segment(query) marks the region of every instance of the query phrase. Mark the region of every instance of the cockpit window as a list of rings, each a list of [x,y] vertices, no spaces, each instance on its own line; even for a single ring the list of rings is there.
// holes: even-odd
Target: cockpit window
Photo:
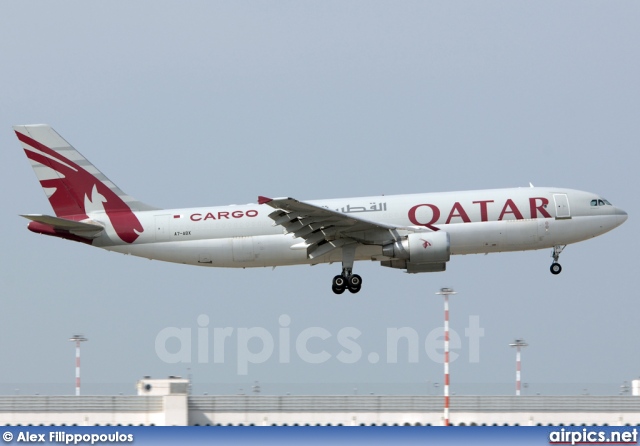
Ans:
[[[605,205],[604,201],[600,199],[599,201],[598,199],[598,204],[599,206],[603,206]]]
[[[611,205],[611,203],[605,199],[592,199],[590,203],[591,206],[598,206]]]
[[[595,200],[591,200],[591,206],[598,206],[598,200],[594,199]]]
[[[608,200],[604,199],[603,200],[606,205],[611,205],[611,204]]]

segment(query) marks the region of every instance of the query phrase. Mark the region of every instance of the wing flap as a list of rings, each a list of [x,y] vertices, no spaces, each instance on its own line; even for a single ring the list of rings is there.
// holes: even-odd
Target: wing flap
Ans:
[[[397,237],[396,231],[398,227],[378,222],[371,221],[291,198],[276,198],[258,197],[259,204],[266,204],[275,209],[268,216],[274,221],[274,225],[283,227],[287,235],[292,233],[298,238],[302,238],[308,246],[307,254],[310,259],[317,258],[327,254],[336,249],[355,243],[381,245],[394,241]]]
[[[308,249],[308,256],[311,260],[322,256],[329,253],[335,249],[343,246],[348,243],[348,240],[343,238],[334,241],[328,242],[323,243],[316,246],[310,246]]]
[[[337,229],[333,228],[326,228],[313,233],[306,237],[305,236],[305,240],[309,245],[313,244],[318,243],[323,240],[327,240],[334,236],[337,232]]]

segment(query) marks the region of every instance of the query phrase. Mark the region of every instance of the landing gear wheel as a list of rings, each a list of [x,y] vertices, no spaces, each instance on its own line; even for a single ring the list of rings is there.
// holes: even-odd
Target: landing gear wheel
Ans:
[[[560,264],[555,262],[551,265],[550,269],[551,273],[555,275],[559,275],[562,270],[562,268]]]
[[[351,293],[357,293],[360,291],[362,284],[362,279],[359,275],[355,274],[348,277],[347,282],[348,288]]]
[[[343,294],[347,287],[347,282],[343,276],[342,275],[338,275],[333,278],[332,285],[332,289],[335,294]]]

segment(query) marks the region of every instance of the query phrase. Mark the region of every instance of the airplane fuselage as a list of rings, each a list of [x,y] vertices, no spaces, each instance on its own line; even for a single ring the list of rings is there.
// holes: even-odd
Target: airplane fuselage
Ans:
[[[418,227],[430,231],[445,231],[450,234],[451,255],[533,250],[579,242],[605,233],[623,223],[627,214],[612,205],[598,205],[599,195],[570,189],[533,187],[455,192],[317,200],[309,203],[369,220],[401,227]],[[267,217],[271,210],[262,204],[135,212],[144,230],[132,244],[123,242],[110,226],[106,214],[99,212],[89,214],[90,219],[104,224],[107,229],[92,244],[109,250],[157,260],[212,267],[260,267],[315,263],[338,262],[342,261],[342,249],[337,249],[317,259],[308,259],[305,241],[290,234]],[[356,250],[356,260],[385,260],[381,246],[362,244]]]

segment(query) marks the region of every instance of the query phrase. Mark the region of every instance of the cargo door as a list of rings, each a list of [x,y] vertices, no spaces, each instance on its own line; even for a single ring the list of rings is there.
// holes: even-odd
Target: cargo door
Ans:
[[[233,260],[236,262],[249,262],[255,260],[255,256],[253,246],[253,237],[234,237],[232,242],[233,250]]]

